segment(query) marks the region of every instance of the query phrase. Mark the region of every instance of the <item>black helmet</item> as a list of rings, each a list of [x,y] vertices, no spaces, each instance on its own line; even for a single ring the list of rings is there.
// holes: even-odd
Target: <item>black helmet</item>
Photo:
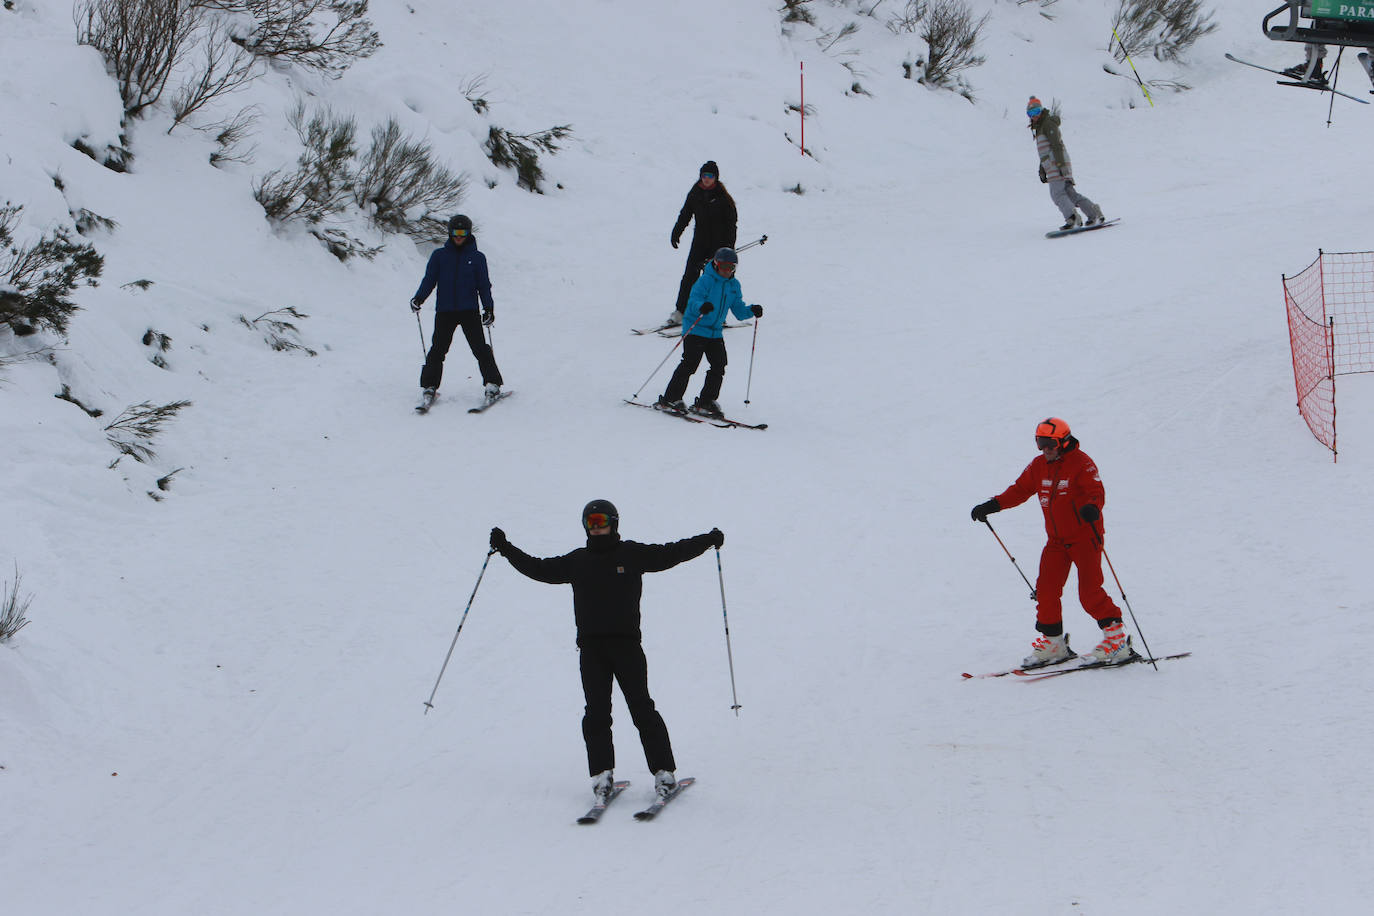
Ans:
[[[603,499],[595,499],[588,503],[582,511],[582,523],[585,531],[590,531],[589,519],[594,515],[604,515],[609,523],[611,532],[613,535],[618,533],[618,512],[616,508],[610,501]]]
[[[448,221],[448,232],[451,236],[455,230],[463,230],[470,234],[473,228],[473,224],[470,218],[462,214],[458,214],[451,217]]]
[[[712,261],[723,263],[738,264],[738,256],[735,250],[729,247],[723,247],[718,249],[713,257]]]

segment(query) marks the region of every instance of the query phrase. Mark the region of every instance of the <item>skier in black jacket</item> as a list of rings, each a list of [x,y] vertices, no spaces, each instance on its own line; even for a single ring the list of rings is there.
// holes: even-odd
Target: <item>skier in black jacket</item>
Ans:
[[[719,179],[719,169],[715,161],[708,161],[701,166],[698,182],[689,190],[669,238],[674,249],[679,247],[681,237],[689,221],[695,220],[691,245],[674,310],[668,322],[669,326],[679,326],[693,285],[701,274],[707,261],[720,248],[735,248],[737,232],[737,210],[734,200]]]
[[[640,606],[643,573],[663,571],[723,545],[724,536],[720,529],[668,544],[644,544],[619,538],[617,510],[608,500],[594,500],[584,507],[582,518],[588,544],[561,557],[534,558],[510,544],[501,528],[491,529],[490,547],[503,555],[518,572],[539,582],[572,585],[585,709],[582,726],[594,792],[599,802],[607,800],[613,784],[614,748],[612,737],[611,696],[612,678],[618,683],[640,737],[649,770],[654,773],[657,794],[664,796],[676,785],[675,764],[667,728],[648,691],[646,659],[641,645]]]

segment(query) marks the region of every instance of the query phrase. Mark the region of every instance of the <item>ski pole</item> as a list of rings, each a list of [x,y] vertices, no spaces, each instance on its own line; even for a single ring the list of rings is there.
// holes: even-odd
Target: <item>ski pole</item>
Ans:
[[[424,334],[419,312],[414,312],[417,322],[417,328],[419,331],[422,348],[422,352],[427,360],[427,350],[425,346]]]
[[[1141,78],[1131,58],[1128,50],[1122,41],[1113,24],[1112,31],[1114,36],[1134,74],[1137,82],[1144,96],[1152,107],[1154,107],[1152,98],[1147,87]]]
[[[642,391],[672,355],[676,348],[681,344],[683,339],[688,335],[705,316],[703,314],[699,314],[698,318],[688,330],[683,332],[665,357],[644,381],[636,392],[631,397],[630,401],[636,401],[639,395]]]
[[[757,339],[758,327],[761,318],[755,318],[751,346],[751,350],[746,390],[746,395],[744,401],[745,406],[750,404],[750,396],[752,381],[752,373]]]
[[[984,523],[993,534],[997,541],[1013,564],[1030,590],[1030,597],[1032,601],[1036,600],[1036,592],[1034,587],[1029,581],[1001,539],[988,521],[984,519]]]
[[[480,572],[458,626],[433,689],[428,700],[424,702],[426,716],[430,708],[433,708],[433,700],[451,657],[465,621],[483,577],[491,556],[497,551],[493,548],[488,551]]]
[[[758,239],[747,243],[735,249],[737,253],[759,245],[764,245],[769,237],[765,234]]]
[[[720,548],[716,547],[716,555],[721,594],[725,636],[732,694],[732,708],[738,718],[741,706],[738,702],[737,697],[729,630],[728,625],[728,617],[720,556]]]
[[[1149,660],[1157,672],[1158,668],[1157,663],[1145,637],[1139,626],[1136,618],[1105,547],[1104,540],[1096,522],[1092,522],[1092,529],[1114,579],[1121,594],[1122,601],[1126,606],[1137,634],[1141,637],[1141,641],[1146,651]]]

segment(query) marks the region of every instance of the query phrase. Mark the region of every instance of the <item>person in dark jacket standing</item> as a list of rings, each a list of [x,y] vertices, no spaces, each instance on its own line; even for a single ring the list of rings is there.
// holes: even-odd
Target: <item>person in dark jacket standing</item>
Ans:
[[[972,520],[984,523],[990,514],[1022,504],[1037,495],[1045,520],[1047,540],[1041,556],[1035,591],[1037,614],[1035,629],[1041,634],[1032,644],[1032,653],[1022,662],[1026,667],[1052,664],[1074,657],[1063,628],[1061,596],[1072,566],[1077,569],[1079,601],[1101,630],[1102,640],[1090,654],[1093,661],[1112,663],[1127,661],[1134,653],[1123,624],[1121,613],[1103,587],[1104,578],[1102,570],[1103,541],[1102,508],[1105,503],[1105,491],[1095,462],[1081,450],[1066,421],[1051,416],[1036,425],[1035,442],[1041,454],[1030,462],[1013,484],[997,496],[972,508]]]
[[[720,180],[719,168],[714,161],[708,161],[700,167],[698,181],[690,189],[670,235],[671,246],[676,250],[689,221],[695,221],[692,239],[674,310],[669,319],[668,326],[680,325],[693,284],[701,273],[706,262],[716,250],[723,247],[734,248],[737,234],[737,211],[735,202]]]
[[[586,546],[559,557],[538,559],[513,546],[499,527],[491,529],[490,547],[503,555],[518,572],[541,583],[571,584],[585,706],[582,725],[594,795],[604,803],[612,789],[615,760],[612,736],[611,697],[612,679],[619,685],[640,738],[649,770],[654,773],[657,794],[664,796],[676,785],[675,764],[668,730],[648,691],[646,659],[642,647],[640,604],[643,574],[663,571],[723,545],[724,537],[720,529],[668,544],[645,544],[620,539],[618,511],[609,501],[597,499],[583,507],[582,521],[587,537]]]
[[[410,303],[412,309],[417,315],[430,292],[437,290],[434,329],[431,344],[421,374],[420,385],[427,399],[432,399],[441,383],[444,361],[457,328],[461,327],[473,354],[477,359],[487,400],[499,398],[503,381],[491,348],[484,338],[483,328],[494,323],[494,307],[486,257],[478,248],[470,217],[458,213],[448,221],[449,240],[431,254],[424,277]]]

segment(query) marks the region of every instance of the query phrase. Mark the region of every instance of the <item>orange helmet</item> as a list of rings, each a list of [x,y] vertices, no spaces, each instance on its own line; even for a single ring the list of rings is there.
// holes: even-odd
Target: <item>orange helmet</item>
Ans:
[[[1048,439],[1058,446],[1062,446],[1064,440],[1070,436],[1070,428],[1066,421],[1056,417],[1050,417],[1040,422],[1036,427],[1035,436],[1038,448],[1042,439]]]

